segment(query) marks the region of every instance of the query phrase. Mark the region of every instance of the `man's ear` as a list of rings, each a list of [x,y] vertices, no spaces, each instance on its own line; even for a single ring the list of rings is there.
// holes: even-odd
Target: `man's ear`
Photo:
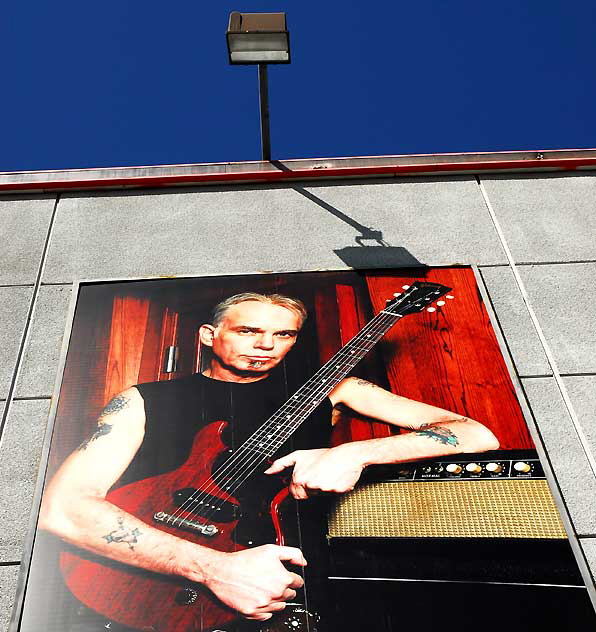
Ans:
[[[199,337],[202,344],[211,347],[213,346],[213,342],[215,335],[215,327],[209,324],[203,324],[199,329]]]

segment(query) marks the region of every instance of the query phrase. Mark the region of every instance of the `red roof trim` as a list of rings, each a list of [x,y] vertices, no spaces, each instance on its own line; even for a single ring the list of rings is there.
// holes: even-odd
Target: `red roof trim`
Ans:
[[[329,178],[389,176],[397,177],[412,174],[430,174],[460,172],[506,171],[543,171],[556,170],[571,171],[581,167],[596,168],[596,157],[568,158],[521,159],[517,160],[428,163],[405,165],[397,165],[347,167],[292,169],[273,171],[233,172],[217,173],[114,177],[92,179],[62,180],[0,183],[0,191],[11,191],[83,189],[94,189],[125,186],[136,187],[161,187],[186,184],[195,184],[247,182],[280,182],[294,180]]]

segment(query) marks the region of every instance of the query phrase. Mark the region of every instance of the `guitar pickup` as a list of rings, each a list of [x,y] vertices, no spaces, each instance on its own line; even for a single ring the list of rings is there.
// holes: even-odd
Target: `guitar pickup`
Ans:
[[[211,516],[217,515],[216,522],[231,522],[239,519],[241,512],[239,506],[227,501],[223,501],[217,497],[206,493],[199,489],[189,487],[176,490],[173,494],[172,499],[175,506],[184,510],[185,512],[210,519]]]
[[[217,534],[218,530],[216,526],[211,524],[203,524],[164,512],[158,512],[154,514],[153,519],[157,522],[163,523],[169,526],[199,533],[206,536],[213,536]]]

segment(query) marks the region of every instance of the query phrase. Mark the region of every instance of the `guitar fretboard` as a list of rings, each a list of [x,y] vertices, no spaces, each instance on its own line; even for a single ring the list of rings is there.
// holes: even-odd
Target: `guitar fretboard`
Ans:
[[[327,362],[239,447],[218,472],[213,472],[213,481],[229,490],[236,488],[249,478],[260,464],[275,453],[301,425],[336,386],[372,348],[398,320],[407,314],[423,310],[428,303],[451,289],[428,282],[415,282],[408,291],[393,300]],[[226,483],[231,476],[234,480],[233,486]]]
[[[382,312],[374,318],[353,338],[327,362],[266,421],[239,449],[261,454],[264,459],[274,454],[300,426],[331,391],[356,365],[401,317],[401,315],[387,314]]]

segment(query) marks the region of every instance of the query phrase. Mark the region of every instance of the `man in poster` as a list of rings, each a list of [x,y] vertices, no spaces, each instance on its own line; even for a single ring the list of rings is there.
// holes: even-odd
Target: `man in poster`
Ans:
[[[294,345],[307,312],[301,302],[285,296],[247,293],[233,296],[217,306],[211,323],[200,327],[201,342],[213,351],[207,370],[187,378],[132,387],[113,398],[100,415],[95,433],[65,461],[46,490],[39,526],[88,551],[127,564],[166,575],[176,575],[207,587],[219,601],[252,620],[265,621],[284,608],[304,581],[282,563],[301,566],[307,564],[300,548],[265,544],[237,551],[220,551],[165,532],[110,503],[106,498],[111,487],[153,477],[183,464],[198,429],[220,419],[234,419],[226,445],[236,447],[285,400],[274,389],[275,370]],[[427,457],[496,449],[499,443],[491,432],[480,423],[436,407],[406,399],[359,378],[342,379],[316,411],[321,420],[313,431],[295,444],[306,448],[279,454],[264,474],[271,475],[293,467],[289,489],[294,498],[303,499],[318,491],[339,493],[352,490],[366,465],[407,461]],[[413,432],[385,438],[349,443],[330,448],[324,447],[332,407],[340,406]]]

